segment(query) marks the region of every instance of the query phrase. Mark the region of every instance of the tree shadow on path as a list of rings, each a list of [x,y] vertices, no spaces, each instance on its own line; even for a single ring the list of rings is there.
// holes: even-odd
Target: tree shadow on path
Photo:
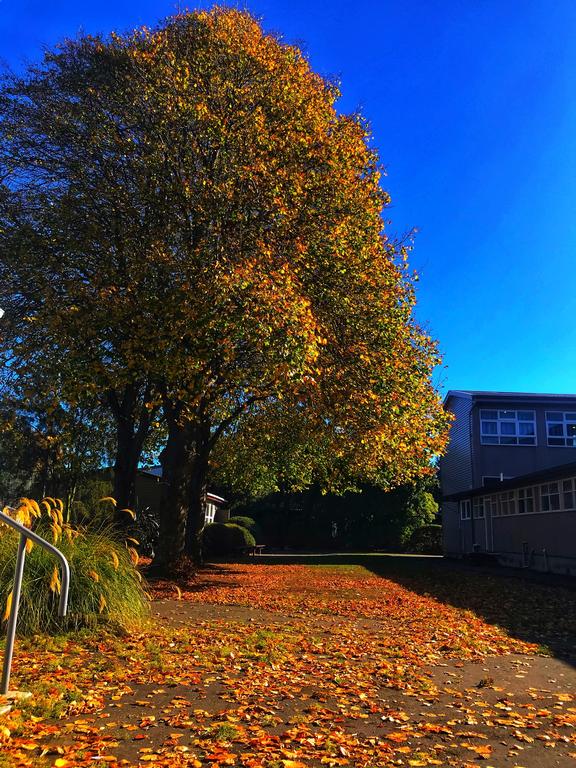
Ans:
[[[361,566],[378,576],[392,581],[417,594],[427,596],[458,608],[472,611],[487,622],[502,627],[512,636],[547,648],[556,657],[576,667],[576,580],[552,575],[488,565],[476,566],[439,557],[411,556],[380,554],[348,554],[344,553],[262,557],[257,560],[263,564],[299,564],[313,566]]]

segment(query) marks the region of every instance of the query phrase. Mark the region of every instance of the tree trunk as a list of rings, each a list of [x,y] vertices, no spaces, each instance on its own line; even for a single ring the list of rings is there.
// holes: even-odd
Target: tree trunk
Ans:
[[[135,435],[131,425],[127,427],[124,421],[117,424],[117,447],[115,464],[112,495],[117,504],[116,508],[115,523],[120,530],[128,528],[131,520],[130,516],[121,510],[128,509],[136,512],[136,483],[137,471],[142,449],[142,441]]]
[[[168,437],[166,445],[161,454],[162,476],[159,528],[159,538],[152,567],[153,572],[169,575],[174,572],[186,553],[186,529],[188,506],[189,464],[190,453],[189,426],[179,424],[175,418],[168,418]]]
[[[139,436],[134,434],[133,424],[124,419],[119,421],[116,427],[117,444],[116,449],[116,460],[114,464],[114,483],[112,495],[116,500],[117,505],[116,510],[131,509],[135,511],[136,503],[136,475],[142,451],[142,441]],[[118,522],[125,518],[125,514],[119,515]]]
[[[186,551],[192,558],[196,565],[201,565],[203,561],[201,535],[205,520],[205,509],[207,489],[208,459],[208,452],[205,447],[196,445],[196,453],[192,463],[188,487],[188,509],[186,527]]]
[[[106,396],[116,422],[116,434],[117,438],[112,497],[116,500],[115,526],[121,531],[126,532],[131,525],[131,516],[121,510],[128,509],[136,512],[136,482],[138,466],[145,441],[155,414],[155,410],[150,410],[145,406],[150,394],[150,386],[146,387],[139,397],[142,385],[131,383],[126,385],[120,394],[112,389]]]

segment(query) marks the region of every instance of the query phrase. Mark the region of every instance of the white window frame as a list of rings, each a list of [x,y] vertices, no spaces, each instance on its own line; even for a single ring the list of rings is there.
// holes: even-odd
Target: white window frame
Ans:
[[[516,494],[515,490],[511,490],[498,493],[499,509],[500,516],[513,516],[517,514]]]
[[[542,512],[557,512],[562,511],[562,496],[560,488],[560,481],[550,481],[552,482],[542,484],[539,488],[540,494],[540,503]],[[553,507],[552,500],[554,497],[558,497],[558,506],[555,510]]]
[[[486,515],[490,509],[491,517],[525,516],[535,514],[551,514],[560,512],[576,512],[576,476],[552,481],[533,486],[527,486],[508,491],[502,491],[485,497],[484,509]],[[552,509],[554,502],[558,505],[557,509]],[[552,501],[557,498],[557,502]]]
[[[571,511],[576,510],[576,478],[567,478],[560,481],[561,485],[561,505],[563,511]],[[567,503],[568,497],[572,498]]]
[[[214,522],[215,516],[217,510],[217,506],[212,502],[206,502],[204,508],[204,517],[206,525],[210,524]]]
[[[473,515],[474,519],[485,519],[485,497],[475,497],[473,500]]]
[[[525,447],[533,447],[537,445],[537,431],[535,411],[530,409],[518,409],[510,410],[498,408],[483,408],[479,410],[480,430],[480,441],[482,445],[491,445]],[[520,430],[520,424],[533,424],[533,435],[521,435]],[[496,422],[496,433],[491,433],[484,430],[484,422]],[[502,432],[502,424],[514,424],[514,434],[506,434]],[[531,414],[531,418],[519,418],[518,413]]]
[[[547,446],[553,448],[576,448],[576,435],[568,435],[568,426],[573,424],[576,428],[576,411],[564,411],[560,412],[552,411],[545,411]],[[562,435],[550,435],[550,427],[553,425],[562,425]],[[550,441],[563,441],[561,442],[552,442]]]
[[[536,500],[537,496],[534,487],[530,487],[517,488],[516,495],[516,511],[518,515],[533,514],[536,510]]]
[[[460,500],[460,516],[461,520],[467,520],[471,519],[472,515],[471,501],[470,499]]]

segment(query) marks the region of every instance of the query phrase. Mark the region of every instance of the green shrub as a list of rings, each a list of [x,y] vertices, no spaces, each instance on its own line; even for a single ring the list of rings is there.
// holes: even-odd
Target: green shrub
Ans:
[[[206,526],[202,533],[202,541],[204,552],[208,555],[225,555],[234,554],[245,547],[250,547],[255,545],[255,540],[252,534],[248,530],[237,524],[231,523],[213,523]]]
[[[239,525],[249,531],[254,536],[257,541],[260,541],[262,537],[261,529],[257,522],[252,518],[247,516],[232,516],[227,523]]]
[[[22,500],[17,509],[10,511],[11,515],[29,527],[33,524],[34,531],[60,549],[69,562],[71,575],[67,618],[62,619],[57,616],[60,586],[60,569],[55,557],[34,543],[26,558],[17,629],[20,634],[28,634],[66,630],[103,623],[120,630],[130,631],[142,626],[149,614],[149,599],[136,566],[138,557],[136,551],[117,540],[109,529],[90,531],[72,527],[62,521],[62,503],[45,500],[39,505],[32,501]],[[19,534],[5,525],[0,525],[0,604],[5,621],[11,595]]]
[[[408,544],[408,550],[411,551],[424,554],[442,554],[442,525],[431,524],[422,526],[413,531]]]

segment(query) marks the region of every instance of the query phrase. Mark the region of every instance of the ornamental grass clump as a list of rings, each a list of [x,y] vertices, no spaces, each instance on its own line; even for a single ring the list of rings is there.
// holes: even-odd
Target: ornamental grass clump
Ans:
[[[30,528],[60,549],[69,562],[71,575],[67,618],[58,618],[58,603],[61,586],[59,564],[52,555],[36,544],[28,542],[17,628],[19,634],[49,633],[102,624],[119,631],[132,631],[143,625],[149,614],[149,598],[137,567],[138,555],[134,546],[136,540],[119,541],[110,529],[91,530],[74,527],[64,521],[62,501],[46,497],[39,503],[29,499],[21,499],[15,508],[4,508],[3,512]],[[12,600],[13,581],[19,535],[16,531],[0,523],[0,602],[3,622],[7,621]]]

